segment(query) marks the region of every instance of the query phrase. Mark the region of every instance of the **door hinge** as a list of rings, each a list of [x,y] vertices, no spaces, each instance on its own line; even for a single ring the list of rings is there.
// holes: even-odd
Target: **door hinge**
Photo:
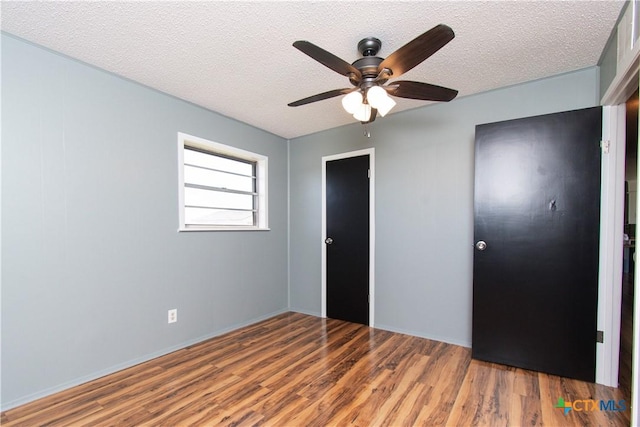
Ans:
[[[369,180],[371,175],[370,172],[371,172],[369,168],[367,173]]]
[[[604,332],[599,330],[598,329],[596,339],[598,343],[604,343]]]
[[[600,143],[600,145],[604,154],[609,154],[610,150],[610,146],[611,144],[609,140],[602,140]]]

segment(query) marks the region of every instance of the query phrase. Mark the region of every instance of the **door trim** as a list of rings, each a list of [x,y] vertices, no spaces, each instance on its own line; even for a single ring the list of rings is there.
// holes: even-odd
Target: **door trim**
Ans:
[[[637,43],[629,54],[628,59],[618,65],[616,75],[599,103],[604,106],[619,106],[612,113],[610,123],[624,123],[625,102],[639,88],[640,60],[640,43]],[[638,285],[640,278],[640,263],[636,263],[634,273],[634,288],[633,341],[633,348],[631,398],[632,402],[638,401],[638,395],[640,391],[640,308],[640,289]],[[619,348],[611,348],[613,343],[608,343],[609,349],[597,354],[596,363],[596,382],[608,385],[604,380],[607,374],[609,382],[613,382],[614,378],[609,377],[614,369],[610,367],[615,364],[617,372],[618,366]],[[615,254],[611,257],[614,264],[610,266],[617,276],[622,274],[622,257]],[[636,425],[640,419],[640,405],[631,405],[631,425]],[[611,303],[607,303],[599,299],[599,304],[606,304],[604,314],[608,318],[615,316]],[[607,292],[612,295],[615,284],[609,281],[602,284]],[[615,219],[601,217],[601,227],[611,226],[610,223]],[[620,140],[620,134],[625,132],[616,131],[618,144],[625,144],[624,140]],[[620,321],[613,323],[619,338]],[[637,201],[637,208],[640,213],[640,197]],[[599,268],[604,269],[608,267],[601,263]],[[606,191],[603,180],[603,196]],[[640,169],[636,177],[640,178]],[[626,125],[622,125],[622,129],[626,129]],[[640,139],[637,144],[640,146]]]
[[[327,259],[326,245],[324,241],[326,237],[326,165],[328,161],[360,156],[369,155],[369,167],[370,171],[369,188],[370,195],[369,200],[369,219],[370,221],[369,234],[370,241],[369,246],[369,326],[374,327],[375,291],[375,187],[375,147],[366,149],[326,156],[322,156],[322,183],[321,234],[320,238],[321,250],[321,317],[327,318],[326,302],[326,293],[327,277],[326,273]]]
[[[596,383],[614,387],[618,386],[621,308],[624,216],[625,146],[625,103],[615,106],[603,106],[603,127],[602,140],[609,142],[608,153],[603,150],[601,169],[601,199],[599,281],[597,318],[598,329],[604,332],[604,343],[596,343]]]

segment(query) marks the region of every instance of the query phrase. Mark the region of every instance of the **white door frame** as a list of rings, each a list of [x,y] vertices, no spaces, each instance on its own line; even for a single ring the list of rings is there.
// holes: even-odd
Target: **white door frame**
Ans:
[[[620,302],[616,303],[617,293],[621,294],[622,260],[622,245],[615,242],[623,237],[608,233],[601,242],[601,258],[600,263],[601,277],[599,301],[598,328],[605,327],[610,323],[610,331],[605,330],[605,342],[597,352],[596,367],[596,382],[617,387],[620,323]],[[624,152],[626,100],[639,88],[640,50],[640,43],[637,43],[622,64],[618,64],[616,76],[601,100],[601,105],[605,106],[603,117],[603,138],[609,138],[611,145],[616,145],[618,150]],[[636,425],[640,420],[640,400],[638,395],[640,384],[640,289],[638,285],[640,277],[640,261],[635,264],[634,277],[634,325],[631,396],[631,425]],[[609,192],[613,190],[616,195],[621,191],[619,181],[621,173],[624,186],[624,162],[621,169],[603,175],[602,209],[601,228],[616,228],[616,224],[624,207],[624,199],[620,200]],[[618,346],[615,345],[616,338],[608,340],[607,336],[617,336]],[[637,202],[637,209],[640,209],[640,197]],[[609,167],[614,163],[609,159]],[[601,317],[605,324],[600,323]],[[618,165],[613,169],[619,169]]]
[[[321,246],[321,316],[326,319],[326,289],[327,279],[326,275],[327,257],[327,250],[325,242],[326,237],[326,165],[328,161],[360,156],[365,155],[369,155],[369,167],[370,171],[369,182],[369,221],[370,221],[369,234],[369,326],[374,327],[375,289],[375,181],[375,148],[369,148],[367,149],[359,150],[322,157],[322,215],[321,236],[320,240]]]
[[[618,387],[620,331],[622,286],[624,214],[625,150],[625,104],[620,105],[603,107],[603,123],[602,138],[603,144],[601,166],[601,196],[598,295],[597,328],[604,333],[604,342],[596,344],[596,382],[604,385]]]

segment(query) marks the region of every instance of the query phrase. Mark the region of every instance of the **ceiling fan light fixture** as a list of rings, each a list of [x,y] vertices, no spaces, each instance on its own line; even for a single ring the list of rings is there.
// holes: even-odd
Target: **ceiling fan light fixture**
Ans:
[[[360,105],[353,115],[354,118],[359,121],[363,122],[367,122],[370,120],[371,114],[371,106],[368,104],[361,103]]]
[[[388,96],[386,90],[379,86],[372,86],[367,92],[367,99],[372,108],[378,109],[378,114],[383,117],[397,104],[392,98]]]
[[[343,97],[342,102],[343,107],[347,112],[351,114],[355,114],[363,103],[363,97],[360,91],[355,91],[350,93]]]

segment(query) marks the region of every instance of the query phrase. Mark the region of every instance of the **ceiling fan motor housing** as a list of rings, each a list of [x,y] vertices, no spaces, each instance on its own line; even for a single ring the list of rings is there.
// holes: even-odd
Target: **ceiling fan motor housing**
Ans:
[[[378,57],[374,56],[366,56],[355,61],[352,65],[360,71],[362,75],[362,80],[358,81],[350,78],[351,83],[355,86],[362,86],[362,83],[365,83],[365,87],[367,86],[366,82],[370,81],[372,83],[377,78],[379,73],[378,68],[379,64],[383,61],[383,58]],[[381,80],[379,83],[383,83]]]
[[[384,59],[376,56],[382,46],[382,42],[378,38],[372,37],[368,37],[361,40],[357,46],[359,51],[363,57],[362,57],[351,64],[361,72],[362,79],[359,81],[350,77],[350,81],[354,86],[358,86],[365,90],[375,84],[383,84],[387,79],[375,81],[379,73],[378,66]]]

